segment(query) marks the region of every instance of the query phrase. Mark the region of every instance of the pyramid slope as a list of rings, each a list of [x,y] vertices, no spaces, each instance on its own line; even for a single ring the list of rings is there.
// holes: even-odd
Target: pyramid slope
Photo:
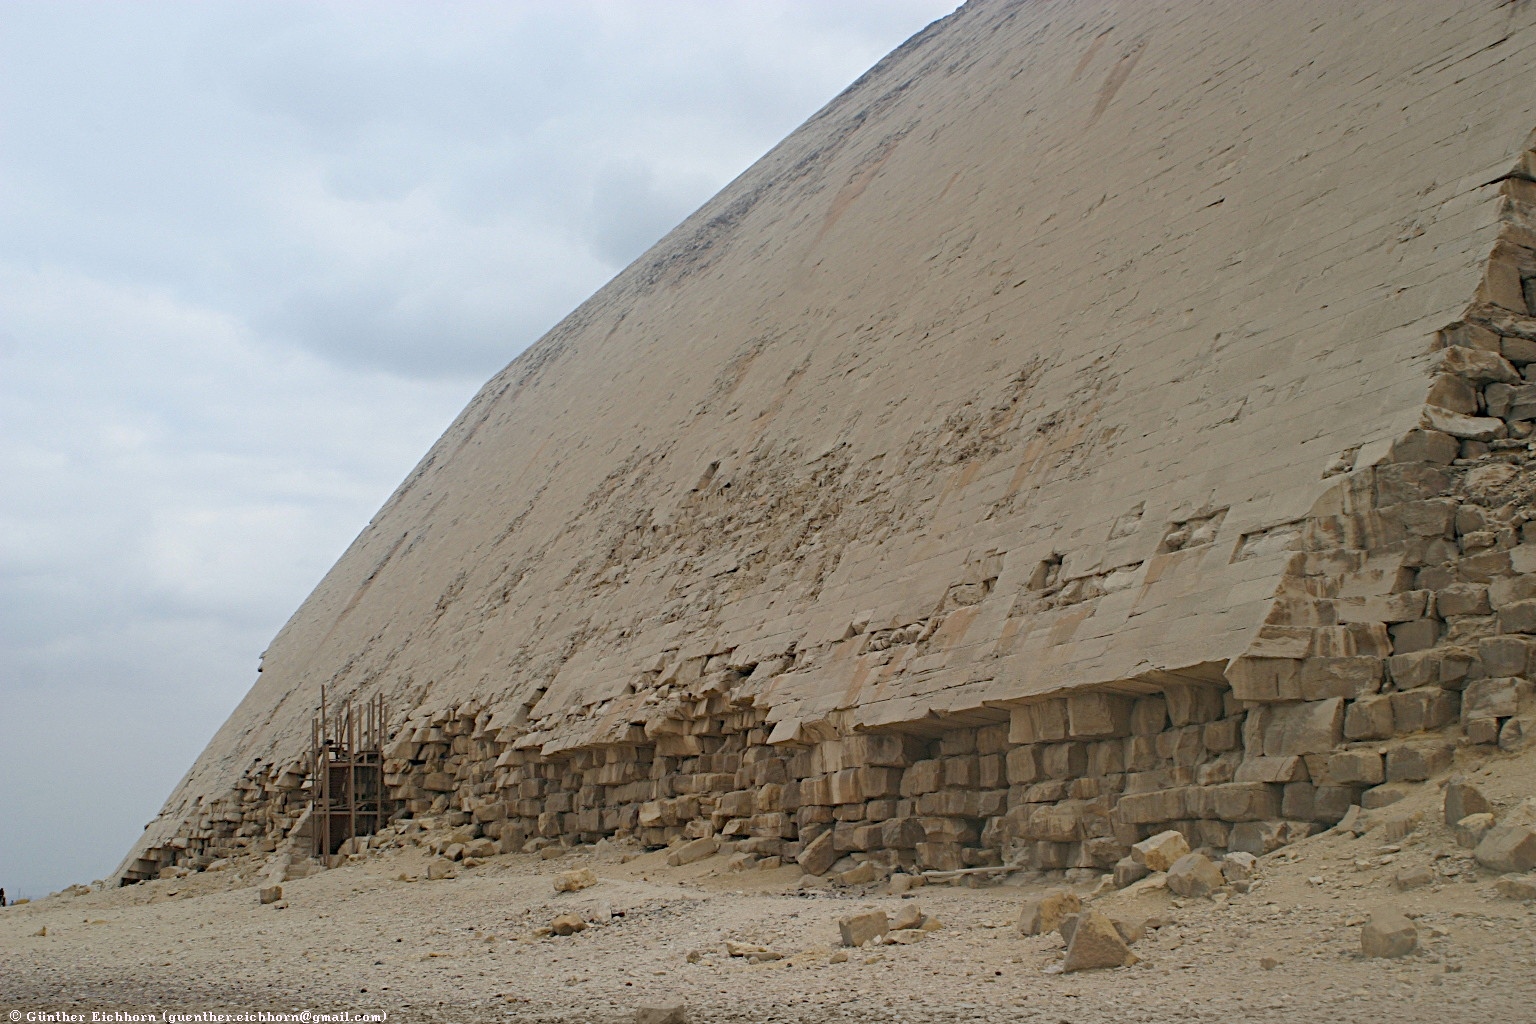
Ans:
[[[626,741],[668,708],[676,687],[713,672],[736,672],[734,699],[758,709],[767,743],[804,745],[887,726],[915,733],[1004,720],[1017,702],[1088,686],[1142,693],[1170,681],[1222,681],[1224,665],[1261,645],[1303,524],[1350,471],[1370,466],[1418,422],[1439,356],[1431,342],[1478,291],[1499,231],[1499,188],[1536,120],[1529,75],[1536,20],[1526,7],[1432,3],[1252,4],[972,3],[897,49],[486,385],[271,643],[257,683],[174,793],[128,861],[167,839],[251,769],[300,757],[320,692],[384,696],[399,713],[472,704],[481,730],[544,757]]]

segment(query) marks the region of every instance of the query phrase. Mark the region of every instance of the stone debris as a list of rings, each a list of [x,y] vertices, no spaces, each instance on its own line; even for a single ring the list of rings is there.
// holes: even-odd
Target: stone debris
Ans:
[[[1228,854],[1222,861],[1220,867],[1223,877],[1230,883],[1252,881],[1259,873],[1259,859],[1250,853],[1238,851]]]
[[[1536,867],[1536,798],[1528,798],[1490,828],[1475,847],[1474,856],[1479,863],[1490,870],[1502,873],[1523,873]]]
[[[1024,936],[1042,935],[1058,930],[1063,919],[1078,913],[1083,908],[1080,897],[1070,890],[1062,890],[1044,897],[1026,902],[1018,918],[1017,931]]]
[[[1225,884],[1226,880],[1221,869],[1202,853],[1195,852],[1184,855],[1174,862],[1167,873],[1167,886],[1170,891],[1183,897],[1198,897],[1207,896]]]
[[[1166,872],[1177,860],[1190,852],[1190,846],[1182,833],[1172,830],[1167,830],[1132,845],[1130,856],[1132,861],[1144,867],[1149,872]]]
[[[643,1006],[636,1009],[634,1016],[634,1024],[688,1024],[688,1018],[685,1004],[678,1003],[662,1006]]]
[[[725,944],[727,954],[731,957],[747,959],[750,963],[760,963],[781,960],[786,957],[781,953],[764,946],[727,940]]]
[[[1506,899],[1526,901],[1536,899],[1536,877],[1522,874],[1505,874],[1495,881],[1496,891]]]
[[[1129,855],[1116,862],[1112,878],[1114,886],[1122,889],[1148,876],[1150,872],[1146,865],[1136,861]]]
[[[837,921],[842,945],[849,947],[860,947],[877,938],[884,936],[890,929],[890,921],[884,911],[870,911],[844,916]]]
[[[704,837],[682,844],[668,854],[666,860],[668,865],[675,867],[687,865],[714,855],[719,851],[719,841],[712,837]]]
[[[425,876],[430,880],[445,880],[458,878],[458,867],[451,861],[445,858],[436,858],[428,863]]]
[[[1449,780],[1444,791],[1443,804],[1443,816],[1445,824],[1455,826],[1467,816],[1493,811],[1493,809],[1479,788],[1461,776],[1455,776]]]
[[[268,905],[273,904],[283,899],[283,890],[281,886],[277,885],[262,887],[259,891],[258,896],[260,905]]]
[[[1071,929],[1063,968],[1066,973],[1123,966],[1133,962],[1133,955],[1124,937],[1108,917],[1096,910],[1090,909],[1074,916],[1074,925]]]
[[[471,840],[463,845],[463,859],[482,861],[497,855],[499,850],[495,841],[485,837],[480,837]]]
[[[577,892],[596,884],[598,880],[596,873],[590,868],[584,867],[559,873],[553,878],[553,888],[558,893]]]
[[[1361,930],[1361,948],[1364,956],[1374,958],[1394,958],[1406,955],[1417,947],[1417,929],[1412,921],[1396,910],[1377,910],[1370,917]]]
[[[1393,878],[1393,885],[1399,891],[1407,891],[1430,885],[1437,881],[1437,874],[1426,864],[1397,871]]]
[[[564,914],[554,917],[550,923],[549,927],[553,934],[560,936],[569,936],[585,930],[589,924],[581,917],[574,914]]]
[[[1456,822],[1453,831],[1459,846],[1474,850],[1496,823],[1495,815],[1489,811],[1480,813],[1470,814]]]
[[[808,874],[816,876],[825,875],[839,857],[834,846],[833,831],[827,830],[806,844],[796,858],[797,862]]]

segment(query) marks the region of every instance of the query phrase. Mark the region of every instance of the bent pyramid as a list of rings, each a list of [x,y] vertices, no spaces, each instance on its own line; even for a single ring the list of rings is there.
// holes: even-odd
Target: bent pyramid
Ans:
[[[1481,3],[973,2],[894,51],[489,382],[399,488],[269,646],[259,678],[122,865],[128,881],[290,842],[308,801],[309,723],[321,700],[384,698],[392,723],[384,776],[400,813],[463,825],[501,844],[628,834],[651,846],[709,836],[825,873],[836,862],[942,869],[1003,863],[1103,870],[1139,839],[1171,827],[1214,847],[1266,850],[1444,768],[1455,742],[1515,742],[1528,708],[1527,660],[1536,618],[1536,543],[1527,543],[1536,364],[1535,5]]]

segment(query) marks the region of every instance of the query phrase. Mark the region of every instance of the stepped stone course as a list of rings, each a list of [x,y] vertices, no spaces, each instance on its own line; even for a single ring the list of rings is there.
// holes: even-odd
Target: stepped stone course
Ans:
[[[463,831],[449,860],[483,839],[502,851],[627,834],[685,860],[727,851],[743,865],[793,860],[814,874],[1026,867],[1134,874],[1136,844],[1173,830],[1192,848],[1263,854],[1449,770],[1457,743],[1520,745],[1532,729],[1536,600],[1536,260],[1536,108],[1527,83],[1536,17],[1527,6],[1454,5],[1029,4],[977,0],[901,46],[486,385],[272,642],[255,685],[122,865],[125,882],[298,847],[306,834],[308,722],[321,693],[385,698],[396,714],[384,780],[403,817],[446,816]]]

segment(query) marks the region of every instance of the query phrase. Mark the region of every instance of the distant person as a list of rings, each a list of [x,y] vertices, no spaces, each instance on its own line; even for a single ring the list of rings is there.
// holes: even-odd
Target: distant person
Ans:
[[[6,903],[6,896],[4,888],[0,888],[0,908],[4,908],[7,904]]]

